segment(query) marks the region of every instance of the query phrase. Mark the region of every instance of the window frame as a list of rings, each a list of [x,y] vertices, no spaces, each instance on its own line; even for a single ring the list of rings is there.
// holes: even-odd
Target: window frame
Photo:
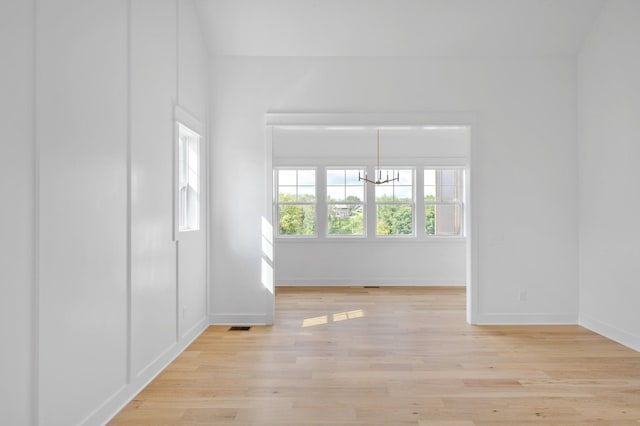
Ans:
[[[275,219],[274,223],[278,226],[274,226],[275,234],[276,238],[295,239],[301,238],[304,239],[312,239],[318,237],[318,198],[318,167],[308,166],[279,166],[274,168],[273,180],[274,182],[273,191],[274,189],[273,200],[274,209],[273,214]],[[288,206],[313,206],[314,210],[314,234],[283,234],[280,230],[280,206]],[[285,201],[280,201],[280,180],[279,171],[282,170],[296,171],[296,201],[289,202]],[[299,185],[298,180],[298,172],[302,170],[310,170],[314,172],[314,201],[301,201],[297,200],[298,196],[298,188],[301,186],[310,186],[308,185]]]
[[[362,185],[363,199],[359,202],[350,202],[346,200],[346,195],[347,187],[352,186],[347,184],[346,176],[346,172],[350,170],[361,172],[363,177],[367,169],[363,164],[362,166],[323,166],[324,178],[323,192],[326,216],[325,225],[325,236],[330,239],[341,238],[345,238],[366,239],[368,234],[367,229],[367,191],[366,182],[362,181]],[[329,221],[330,217],[329,210],[330,206],[339,204],[350,205],[362,205],[362,210],[363,230],[362,234],[329,234]],[[338,186],[336,185],[329,185],[327,177],[329,170],[340,170],[345,172],[345,178],[344,185],[339,185],[345,189],[345,201],[329,201],[328,190],[330,186]]]
[[[468,165],[454,161],[450,162],[437,159],[432,162],[425,159],[402,159],[381,170],[412,170],[412,201],[377,202],[375,195],[377,185],[364,184],[363,221],[364,230],[363,235],[339,234],[329,234],[329,212],[327,170],[366,170],[370,177],[375,174],[375,166],[371,164],[355,166],[353,162],[342,161],[334,158],[322,158],[317,161],[299,160],[291,158],[273,165],[273,196],[272,200],[274,224],[274,237],[280,241],[292,243],[303,240],[308,241],[312,240],[318,243],[330,243],[337,240],[347,243],[381,243],[401,240],[409,243],[450,242],[467,239],[467,210],[466,206],[468,193],[467,182]],[[315,202],[291,202],[287,204],[315,204],[315,233],[307,235],[287,234],[280,234],[280,210],[278,206],[287,202],[278,202],[278,170],[315,170]],[[429,170],[459,170],[457,186],[458,201],[451,203],[443,202],[442,205],[451,204],[459,205],[458,217],[460,230],[458,235],[428,235],[426,214],[429,205],[437,204],[425,199],[425,188],[424,173]],[[412,211],[412,234],[377,234],[378,205],[384,204],[410,204]]]
[[[417,166],[409,165],[398,165],[381,168],[383,173],[382,176],[386,178],[385,170],[393,173],[407,170],[411,172],[411,201],[378,201],[375,189],[382,185],[373,185],[373,197],[374,213],[375,219],[373,228],[375,238],[383,240],[386,239],[394,239],[398,238],[403,239],[414,239],[418,237],[416,222],[416,217],[417,205],[416,200],[417,196],[416,187],[416,174]],[[408,205],[411,209],[411,233],[407,234],[378,234],[378,206],[391,206],[395,206]],[[395,199],[395,186],[409,186],[397,184],[395,182],[390,182],[393,189]],[[378,170],[374,168],[374,176],[378,176]]]
[[[176,220],[178,233],[197,231],[201,230],[200,200],[200,194],[202,181],[201,172],[201,143],[202,137],[196,130],[179,120],[177,122],[177,140],[176,144],[177,154],[177,178],[176,180],[177,216]],[[191,178],[192,176],[191,145],[194,144],[196,148],[195,171],[196,179],[195,186]],[[182,180],[183,168],[186,179]],[[191,140],[184,141],[184,138],[195,138]],[[192,195],[191,188],[196,188],[192,191],[196,194]]]
[[[465,167],[460,165],[444,166],[428,166],[426,165],[422,167],[422,195],[424,223],[422,231],[427,239],[447,239],[462,238],[466,237],[465,232],[465,214],[464,210],[465,206]],[[455,226],[459,229],[457,234],[427,234],[427,224],[426,215],[428,206],[457,206],[458,208]],[[438,184],[438,174],[448,170],[456,171],[456,183],[455,188],[457,196],[455,201],[446,201],[438,200],[438,187],[442,192],[442,187],[450,185]],[[436,181],[434,186],[436,191],[436,200],[426,200],[426,192],[425,190],[428,185],[425,184],[424,176],[426,172],[432,170],[436,172]]]

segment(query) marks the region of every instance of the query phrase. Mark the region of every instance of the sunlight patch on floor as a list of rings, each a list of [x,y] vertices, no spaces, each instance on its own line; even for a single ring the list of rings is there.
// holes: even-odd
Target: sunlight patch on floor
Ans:
[[[303,328],[308,327],[321,325],[330,323],[331,322],[337,322],[359,318],[361,318],[365,316],[364,310],[360,309],[346,312],[335,313],[331,315],[326,315],[310,318],[304,319],[302,326]]]

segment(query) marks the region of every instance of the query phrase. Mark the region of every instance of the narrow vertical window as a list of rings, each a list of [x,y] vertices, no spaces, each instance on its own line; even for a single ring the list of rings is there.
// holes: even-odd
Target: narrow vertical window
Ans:
[[[425,231],[427,236],[460,236],[462,232],[462,169],[456,168],[454,169],[424,169],[424,176],[425,223]]]
[[[200,158],[200,135],[190,129],[179,122],[178,124],[178,224],[179,231],[191,231],[199,229],[199,222]]]
[[[278,169],[276,175],[276,185],[277,191],[276,206],[277,204],[276,212],[278,216],[278,234],[282,236],[312,236],[316,235],[316,200],[315,169]]]
[[[331,168],[326,170],[327,194],[327,234],[330,236],[342,235],[361,236],[365,235],[364,217],[365,203],[365,191],[364,182],[358,179],[360,175],[364,176],[364,169],[335,169]]]
[[[414,195],[413,186],[413,169],[386,169],[382,171],[382,178],[389,177],[399,176],[399,180],[375,186],[376,206],[376,235],[383,236],[409,236],[414,235],[413,228]],[[376,169],[376,177],[379,173]]]

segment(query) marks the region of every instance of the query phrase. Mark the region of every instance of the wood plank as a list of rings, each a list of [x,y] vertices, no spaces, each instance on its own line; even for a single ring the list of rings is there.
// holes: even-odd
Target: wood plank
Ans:
[[[193,344],[112,420],[111,425],[164,424],[279,425],[499,426],[504,425],[640,425],[640,354],[578,326],[471,326],[465,322],[465,289],[457,287],[392,287],[373,289],[354,287],[280,287],[276,294],[276,324],[271,327],[254,327],[248,332],[229,332],[227,327],[209,327]]]

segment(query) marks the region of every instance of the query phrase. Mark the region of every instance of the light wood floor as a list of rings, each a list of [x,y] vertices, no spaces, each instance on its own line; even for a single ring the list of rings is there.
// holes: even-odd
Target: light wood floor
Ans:
[[[228,331],[228,327],[210,327],[112,421],[112,425],[200,424],[205,425],[420,425],[457,426],[534,425],[640,425],[640,354],[577,326],[471,326],[466,324],[464,288],[277,288],[276,323],[273,327],[254,327],[249,331]]]

